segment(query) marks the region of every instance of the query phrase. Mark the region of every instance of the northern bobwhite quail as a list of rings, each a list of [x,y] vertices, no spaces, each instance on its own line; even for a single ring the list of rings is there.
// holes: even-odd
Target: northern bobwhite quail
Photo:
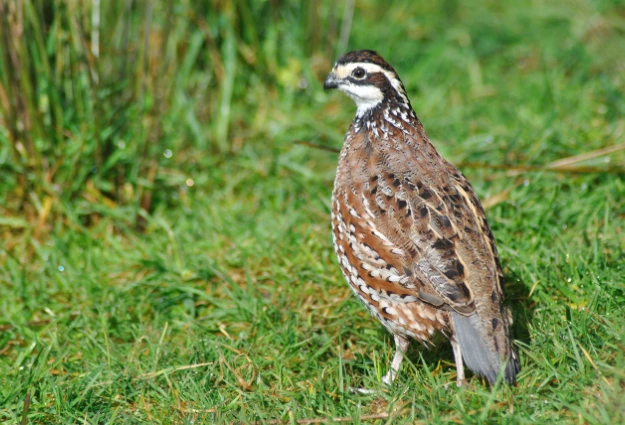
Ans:
[[[399,76],[385,60],[373,51],[363,50],[348,53],[339,58],[324,84],[325,89],[338,89],[356,101],[357,111],[341,150],[332,198],[332,222],[334,247],[344,275],[353,292],[368,309],[395,337],[396,350],[391,367],[382,382],[389,384],[395,379],[411,338],[426,343],[437,330],[448,335],[452,345],[457,369],[457,382],[460,386],[464,380],[463,360],[473,372],[486,378],[492,385],[502,370],[505,382],[514,384],[520,365],[509,338],[509,319],[502,305],[503,278],[494,239],[481,205],[472,187],[460,171],[440,156],[429,140],[411,105]]]

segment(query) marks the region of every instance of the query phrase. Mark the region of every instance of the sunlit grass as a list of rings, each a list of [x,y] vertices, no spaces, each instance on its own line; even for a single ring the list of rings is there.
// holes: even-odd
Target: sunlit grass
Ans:
[[[453,356],[446,342],[428,350],[415,345],[393,389],[379,384],[394,352],[391,338],[352,296],[334,259],[329,228],[329,201],[337,153],[310,147],[309,143],[338,148],[356,109],[349,99],[322,91],[320,80],[335,57],[344,6],[320,5],[321,26],[338,25],[335,36],[308,42],[310,20],[293,2],[275,14],[266,8],[236,19],[275,19],[270,27],[237,26],[234,52],[215,10],[191,9],[211,25],[204,26],[178,10],[174,16],[162,78],[156,73],[142,76],[140,63],[132,72],[138,86],[118,88],[129,97],[100,105],[125,121],[110,138],[110,172],[92,171],[97,144],[90,138],[83,153],[74,151],[74,138],[41,132],[45,147],[54,140],[57,158],[79,158],[60,165],[51,183],[36,169],[23,188],[9,130],[0,127],[0,231],[0,421],[21,424],[25,400],[29,399],[29,423],[237,423],[352,418],[355,423],[389,414],[378,423],[622,423],[625,419],[625,294],[624,251],[625,188],[622,149],[569,165],[580,172],[490,169],[487,164],[542,167],[552,162],[625,142],[624,7],[616,2],[471,3],[471,8],[452,1],[442,5],[364,1],[356,5],[349,48],[375,48],[395,66],[431,139],[451,162],[483,165],[461,167],[487,205],[508,283],[507,299],[514,316],[514,332],[523,367],[517,387],[491,389],[474,377],[467,389],[456,389]],[[78,134],[94,132],[97,122],[112,124],[106,117],[67,114],[63,121]],[[140,5],[128,24],[142,47],[146,11]],[[113,25],[116,6],[105,6],[107,25],[116,29],[111,43],[123,42],[123,21]],[[140,104],[143,77],[150,91],[160,85],[163,105],[155,110],[147,93]],[[167,10],[154,9],[153,28],[160,37]],[[378,395],[365,396],[349,393],[349,385],[381,389]],[[121,71],[110,69],[111,82]]]

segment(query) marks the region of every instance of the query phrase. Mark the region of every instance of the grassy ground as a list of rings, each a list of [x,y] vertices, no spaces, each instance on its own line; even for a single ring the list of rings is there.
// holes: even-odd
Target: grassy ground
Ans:
[[[7,114],[0,135],[3,246],[0,257],[0,422],[22,423],[25,401],[29,423],[296,423],[301,420],[368,422],[379,416],[378,423],[578,423],[617,424],[625,422],[625,190],[623,150],[600,151],[625,142],[625,6],[618,1],[580,2],[472,2],[471,9],[451,0],[438,5],[395,2],[390,8],[373,1],[357,2],[348,48],[374,48],[394,64],[428,133],[443,154],[463,169],[486,204],[508,282],[507,299],[515,317],[514,333],[523,368],[517,387],[489,387],[473,377],[468,388],[456,389],[451,349],[445,341],[431,349],[414,346],[394,387],[384,389],[379,382],[394,352],[390,337],[351,294],[340,273],[331,246],[328,208],[337,153],[300,142],[338,147],[356,108],[338,93],[323,94],[320,80],[336,55],[331,51],[310,53],[301,33],[277,43],[276,63],[271,66],[271,28],[256,41],[265,52],[265,69],[228,64],[228,51],[243,63],[245,48],[219,44],[225,70],[237,69],[229,90],[227,75],[213,85],[207,53],[188,54],[170,74],[176,78],[166,108],[143,107],[137,95],[124,104],[127,123],[159,118],[164,124],[155,137],[127,129],[114,139],[118,173],[107,184],[123,181],[115,191],[90,174],[90,151],[75,156],[80,173],[63,172],[53,184],[73,188],[71,196],[49,189],[26,196],[11,160]],[[74,136],[98,123],[96,113],[62,118]],[[141,179],[144,159],[154,157],[158,167],[148,186]],[[299,26],[297,7],[277,17],[286,29]],[[366,396],[350,394],[348,385],[381,389],[378,395]],[[153,189],[147,213],[141,212],[146,187]],[[132,135],[151,143],[148,149],[134,148]],[[19,194],[33,207],[20,210],[13,201]],[[72,134],[54,150],[72,150]],[[185,27],[174,26],[172,32],[184,40]],[[496,169],[475,164],[508,165],[507,169]],[[576,172],[553,170],[558,164]],[[533,166],[514,171],[512,165]]]

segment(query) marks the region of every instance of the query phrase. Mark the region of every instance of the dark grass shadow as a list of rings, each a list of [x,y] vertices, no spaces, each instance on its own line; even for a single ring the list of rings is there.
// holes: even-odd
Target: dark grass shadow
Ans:
[[[529,345],[531,341],[530,331],[529,330],[531,318],[534,317],[534,311],[536,308],[536,301],[531,299],[530,294],[531,288],[522,281],[520,275],[510,271],[505,274],[505,306],[510,309],[512,316],[513,322],[510,329],[511,339],[519,341],[525,345]]]

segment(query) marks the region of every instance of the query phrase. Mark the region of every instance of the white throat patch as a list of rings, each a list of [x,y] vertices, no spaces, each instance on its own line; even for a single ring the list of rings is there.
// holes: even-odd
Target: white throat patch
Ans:
[[[350,83],[344,83],[339,86],[339,89],[355,101],[357,108],[357,116],[360,117],[380,103],[384,97],[382,91],[376,87],[371,85],[361,86]]]

